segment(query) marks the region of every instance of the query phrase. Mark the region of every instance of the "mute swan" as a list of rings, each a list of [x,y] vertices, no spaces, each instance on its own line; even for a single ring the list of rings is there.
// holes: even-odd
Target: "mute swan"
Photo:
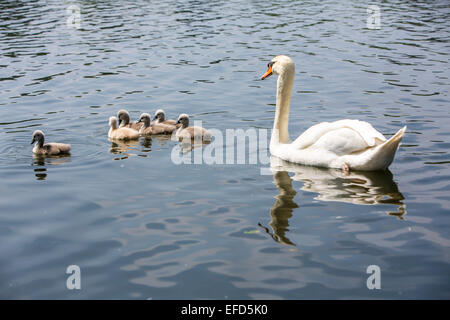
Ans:
[[[122,109],[120,110],[119,110],[117,114],[117,118],[119,119],[119,127],[126,127],[131,128],[135,130],[139,131],[143,124],[142,123],[138,123],[136,122],[130,123],[130,116],[127,110]]]
[[[363,121],[346,119],[333,122],[324,122],[314,125],[301,134],[297,139],[289,143],[288,125],[290,105],[290,99],[293,85],[295,70],[294,62],[288,56],[278,55],[268,65],[268,70],[261,78],[262,80],[273,74],[278,75],[277,88],[276,109],[273,130],[270,143],[270,153],[284,160],[295,163],[320,167],[341,168],[346,172],[350,169],[366,171],[386,170],[392,162],[397,149],[405,131],[406,126],[401,129],[392,137],[388,140],[368,123]]]
[[[165,114],[164,110],[160,109],[158,109],[155,113],[153,120],[155,120],[155,123],[159,123],[164,124],[173,125],[178,127],[182,125],[180,124],[177,125],[177,121],[172,119],[169,119],[165,120]]]
[[[44,134],[41,130],[37,130],[33,132],[32,140],[31,144],[36,143],[32,150],[34,154],[43,155],[57,155],[67,153],[69,153],[71,148],[70,144],[56,143],[50,143],[44,144],[45,138]]]
[[[176,138],[183,141],[193,139],[200,139],[200,138],[204,141],[211,141],[211,132],[201,127],[193,126],[189,126],[189,116],[186,114],[180,114],[178,118],[177,124],[181,124],[181,125],[176,132]]]
[[[117,121],[115,117],[110,117],[109,122],[110,126],[110,130],[109,131],[108,136],[110,139],[119,140],[127,140],[138,139],[139,137],[139,132],[133,129],[126,127],[117,127]]]
[[[145,135],[165,134],[169,134],[176,130],[176,127],[173,125],[168,125],[160,123],[157,123],[151,124],[151,118],[150,114],[146,113],[142,113],[138,121],[138,123],[143,123],[143,125],[139,131],[140,134]]]

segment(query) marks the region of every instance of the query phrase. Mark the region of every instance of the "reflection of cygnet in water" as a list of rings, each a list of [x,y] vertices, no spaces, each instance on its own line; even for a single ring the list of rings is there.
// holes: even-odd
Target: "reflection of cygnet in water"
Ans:
[[[287,162],[277,157],[271,156],[270,161],[272,172],[285,171],[294,173],[292,180],[299,181],[303,183],[301,190],[319,194],[314,198],[323,201],[335,201],[363,205],[390,204],[398,206],[398,212],[390,212],[389,214],[398,216],[400,217],[406,213],[405,204],[401,201],[405,199],[399,191],[396,183],[394,182],[392,173],[388,171],[359,172],[355,171],[348,173],[344,173],[340,170],[320,168],[295,164]]]
[[[115,154],[120,154],[133,155],[135,154],[130,154],[130,151],[135,150],[139,145],[138,141],[136,140],[112,140],[111,143],[110,153]]]
[[[195,149],[202,148],[210,143],[206,141],[202,142],[194,143],[196,142],[186,142],[182,141],[184,142],[180,142],[179,146],[181,154],[187,154]],[[194,152],[196,152],[195,150]]]
[[[166,145],[168,142],[172,140],[172,135],[155,135],[151,137],[151,138],[147,136],[146,139],[149,139],[157,142],[157,145],[162,146]],[[174,132],[173,135],[175,134]]]
[[[47,169],[46,165],[61,165],[71,161],[70,154],[66,153],[67,154],[61,154],[57,156],[46,156],[39,154],[33,154],[33,170],[37,180],[45,180],[47,176]]]

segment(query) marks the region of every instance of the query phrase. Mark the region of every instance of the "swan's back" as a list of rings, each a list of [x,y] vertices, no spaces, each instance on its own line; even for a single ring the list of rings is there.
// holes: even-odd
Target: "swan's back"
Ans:
[[[320,167],[339,168],[345,165],[355,170],[371,171],[387,169],[392,162],[396,152],[404,134],[406,127],[402,128],[392,137],[388,140],[381,141],[382,135],[370,126],[361,124],[360,129],[370,129],[365,132],[360,132],[346,126],[332,126],[339,122],[344,123],[349,120],[342,120],[335,123],[322,123],[310,128],[295,141],[291,144],[275,144],[270,146],[270,150],[272,154],[284,160],[295,163]],[[373,146],[368,145],[373,142]],[[301,144],[305,147],[300,148]],[[372,129],[377,133],[369,130]],[[372,140],[368,139],[372,136]]]
[[[311,127],[301,134],[292,144],[293,147],[299,149],[305,149],[317,143],[322,139],[323,142],[325,136],[327,136],[326,140],[332,151],[333,149],[333,140],[340,140],[340,137],[344,138],[343,136],[349,137],[353,134],[354,149],[353,152],[378,145],[387,140],[382,134],[372,127],[372,125],[367,122],[358,120],[344,119],[346,120],[340,120],[333,122],[322,122]]]

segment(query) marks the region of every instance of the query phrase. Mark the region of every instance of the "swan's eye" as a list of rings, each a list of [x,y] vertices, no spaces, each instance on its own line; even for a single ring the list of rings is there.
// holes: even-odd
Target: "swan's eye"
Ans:
[[[268,68],[272,68],[274,63],[276,62],[271,62],[269,63],[268,64]]]

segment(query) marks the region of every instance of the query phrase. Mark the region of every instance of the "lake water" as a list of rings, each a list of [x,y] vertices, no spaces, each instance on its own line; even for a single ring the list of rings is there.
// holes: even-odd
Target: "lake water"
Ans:
[[[205,298],[222,299],[395,298],[450,298],[450,174],[449,49],[450,11],[447,1],[382,1],[380,29],[366,28],[367,8],[371,2],[359,1],[60,1],[11,1],[0,1],[0,299],[190,299]],[[291,103],[290,134],[293,139],[314,123],[345,118],[365,119],[388,138],[404,125],[409,127],[388,173],[350,173],[284,164],[272,158],[272,163],[240,164],[175,164],[172,157],[181,155],[177,142],[160,138],[124,144],[108,141],[108,118],[124,107],[134,120],[142,113],[164,108],[170,119],[186,112],[209,129],[272,129],[277,79],[258,80],[276,54],[287,54],[296,62],[296,76]],[[36,128],[45,131],[47,140],[72,144],[70,157],[38,159],[32,157],[31,135]],[[81,270],[81,290],[67,290],[67,266],[76,264]],[[366,268],[376,264],[381,269],[381,289],[368,290]],[[80,29],[67,26],[67,7],[73,3],[81,9]],[[260,145],[258,153],[267,155],[267,150]]]

